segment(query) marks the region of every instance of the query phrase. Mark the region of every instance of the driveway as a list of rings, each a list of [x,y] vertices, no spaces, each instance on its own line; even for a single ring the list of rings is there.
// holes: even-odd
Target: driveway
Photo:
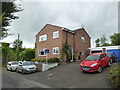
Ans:
[[[114,63],[109,67],[104,68],[103,72],[101,73],[84,73],[79,70],[79,68],[80,62],[72,62],[74,63],[64,64],[66,65],[61,65],[57,67],[50,70],[44,72],[40,72],[29,74],[27,74],[23,75],[19,73],[6,71],[6,69],[3,69],[3,73],[2,74],[3,78],[2,82],[3,84],[3,88],[6,87],[17,88],[15,87],[22,88],[32,88],[36,87],[41,88],[111,88],[108,81],[108,75],[111,68],[117,65],[118,65],[118,63]],[[11,82],[12,80],[12,84]]]

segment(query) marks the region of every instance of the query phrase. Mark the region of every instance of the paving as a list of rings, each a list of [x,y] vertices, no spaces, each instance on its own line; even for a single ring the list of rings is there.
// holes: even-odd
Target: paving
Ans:
[[[34,87],[41,88],[112,88],[110,84],[109,85],[108,77],[110,69],[118,65],[118,62],[114,63],[109,67],[104,68],[103,72],[101,73],[85,73],[81,72],[79,68],[80,64],[80,62],[72,62],[67,64],[61,65],[57,67],[44,72],[40,72],[29,74],[21,75],[23,74],[19,73],[7,71],[6,70],[4,67],[2,75],[3,76],[2,79],[3,88],[34,88]]]

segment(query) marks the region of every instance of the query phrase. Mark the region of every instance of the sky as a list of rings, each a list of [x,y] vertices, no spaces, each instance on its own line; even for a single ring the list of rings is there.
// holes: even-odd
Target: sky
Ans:
[[[11,47],[14,40],[17,39],[17,35],[18,33],[20,34],[20,38],[23,42],[23,47],[28,48],[34,48],[35,44],[35,37],[38,32],[47,24],[51,24],[67,28],[71,30],[79,29],[80,28],[84,27],[86,31],[87,31],[91,38],[91,47],[95,47],[95,40],[102,37],[102,35],[105,35],[108,39],[108,44],[110,41],[109,36],[115,34],[113,33],[118,33],[118,2],[92,2],[94,1],[88,2],[80,2],[71,0],[69,1],[63,0],[59,2],[52,1],[52,2],[45,1],[39,0],[41,1],[35,0],[34,1],[28,0],[23,0],[19,2],[15,2],[18,4],[18,3],[21,4],[21,8],[24,10],[20,12],[15,14],[16,15],[20,18],[11,22],[11,26],[7,27],[7,28],[11,29],[9,31],[9,33],[14,33],[13,35],[9,36],[2,40],[3,42],[7,42],[11,43]]]

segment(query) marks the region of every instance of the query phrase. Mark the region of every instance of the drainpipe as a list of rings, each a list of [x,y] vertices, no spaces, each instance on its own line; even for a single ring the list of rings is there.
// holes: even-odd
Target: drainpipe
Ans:
[[[66,44],[68,41],[68,37],[67,39],[68,35],[68,30],[66,33]]]

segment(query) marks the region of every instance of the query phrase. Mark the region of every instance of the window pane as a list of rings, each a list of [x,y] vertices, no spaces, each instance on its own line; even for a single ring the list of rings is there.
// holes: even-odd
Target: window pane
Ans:
[[[58,38],[59,36],[59,31],[55,31],[57,32],[53,32],[53,38]]]
[[[47,40],[47,35],[43,35],[39,37],[39,41],[43,41]]]
[[[39,53],[38,51],[39,55],[45,55],[45,49],[39,49]]]

